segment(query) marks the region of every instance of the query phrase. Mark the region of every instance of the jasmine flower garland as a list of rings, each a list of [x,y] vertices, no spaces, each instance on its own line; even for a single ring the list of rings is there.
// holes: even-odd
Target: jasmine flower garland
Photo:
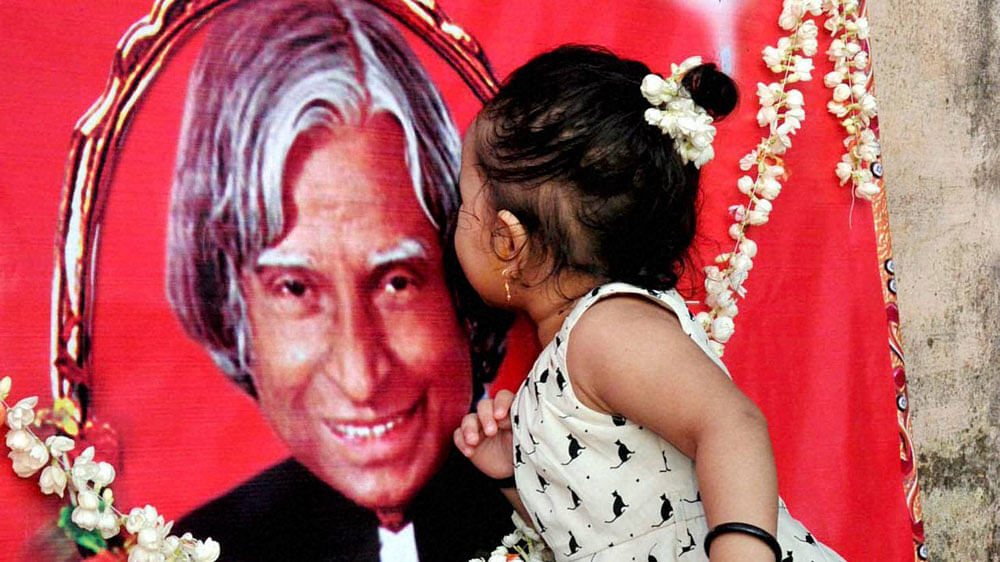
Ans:
[[[220,555],[220,545],[210,538],[204,541],[196,540],[189,532],[177,538],[169,534],[173,523],[167,521],[151,506],[133,508],[127,516],[114,507],[114,496],[110,486],[117,474],[110,463],[94,461],[95,447],[88,447],[71,462],[68,455],[75,447],[75,441],[63,435],[51,435],[43,443],[30,428],[36,422],[34,409],[38,401],[37,397],[24,398],[11,407],[6,401],[12,386],[10,377],[3,377],[0,381],[0,423],[7,422],[6,443],[15,473],[21,478],[30,478],[40,470],[39,486],[43,494],[67,495],[72,508],[70,519],[77,535],[87,538],[79,543],[98,553],[102,550],[93,546],[118,535],[123,524],[133,539],[125,542],[129,562],[214,562]]]

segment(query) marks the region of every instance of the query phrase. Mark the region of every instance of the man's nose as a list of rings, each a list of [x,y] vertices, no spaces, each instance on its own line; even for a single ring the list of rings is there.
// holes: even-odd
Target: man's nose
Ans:
[[[339,329],[334,330],[336,341],[330,343],[334,351],[326,367],[328,374],[336,383],[345,397],[356,403],[369,403],[381,389],[389,370],[389,358],[385,346],[384,335],[370,308],[362,301],[355,300],[340,308],[337,320]]]

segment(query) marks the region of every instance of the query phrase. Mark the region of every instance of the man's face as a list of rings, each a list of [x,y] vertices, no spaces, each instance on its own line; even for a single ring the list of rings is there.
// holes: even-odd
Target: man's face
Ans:
[[[305,134],[295,144],[286,163],[284,192],[285,232],[240,275],[252,331],[253,378],[263,413],[298,461],[352,500],[381,514],[399,512],[430,477],[447,453],[451,434],[470,404],[472,389],[467,340],[457,322],[443,272],[438,234],[421,210],[405,163],[403,133],[396,119],[380,112],[361,126],[339,125],[328,131]]]

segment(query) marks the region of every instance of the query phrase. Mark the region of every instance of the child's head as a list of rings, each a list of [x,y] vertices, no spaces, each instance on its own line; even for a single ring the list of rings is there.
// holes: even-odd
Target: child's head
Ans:
[[[463,157],[463,184],[472,175],[483,187],[475,186],[474,193],[485,200],[487,228],[496,233],[506,232],[505,209],[520,223],[528,254],[518,259],[528,267],[544,266],[544,278],[568,272],[582,273],[600,280],[623,281],[655,289],[673,288],[694,235],[699,170],[692,164],[685,164],[670,137],[646,122],[644,114],[651,106],[640,90],[640,83],[651,70],[643,63],[621,58],[599,47],[564,46],[536,57],[515,71],[486,105],[470,129]],[[727,115],[736,105],[736,85],[710,63],[690,70],[681,81],[695,102],[716,118]],[[511,255],[496,251],[501,260],[511,260]],[[479,208],[480,202],[465,201],[464,205]],[[463,198],[471,195],[463,185]]]

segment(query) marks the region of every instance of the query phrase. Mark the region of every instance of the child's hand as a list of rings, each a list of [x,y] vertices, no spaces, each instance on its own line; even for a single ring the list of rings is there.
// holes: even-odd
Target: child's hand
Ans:
[[[502,390],[493,398],[485,398],[477,404],[476,413],[466,414],[462,420],[460,427],[455,430],[454,435],[455,446],[483,473],[493,478],[506,478],[513,474],[512,436],[509,412],[514,395],[509,390]]]

